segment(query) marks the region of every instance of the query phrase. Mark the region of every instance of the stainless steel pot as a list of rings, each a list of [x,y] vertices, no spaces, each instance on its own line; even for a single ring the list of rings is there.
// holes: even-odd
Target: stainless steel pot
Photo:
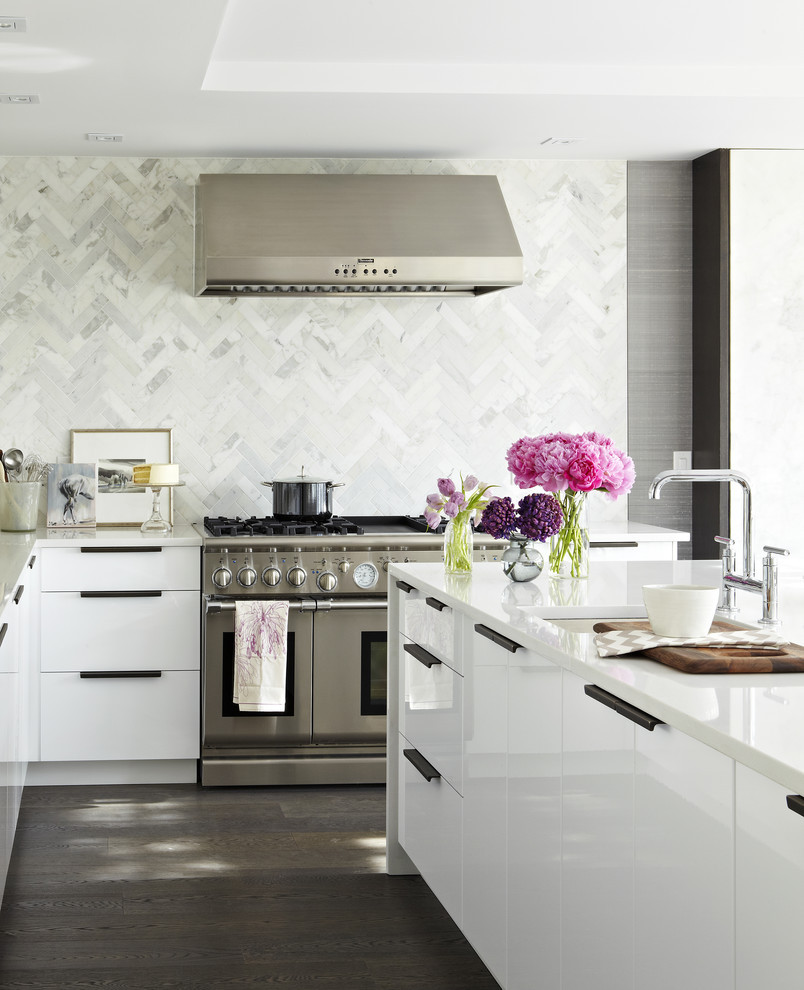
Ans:
[[[329,480],[307,476],[302,466],[301,474],[294,477],[262,482],[267,486],[272,488],[273,498],[273,515],[278,519],[288,519],[307,518],[326,522],[332,515],[332,488],[341,487],[344,483],[335,483]]]

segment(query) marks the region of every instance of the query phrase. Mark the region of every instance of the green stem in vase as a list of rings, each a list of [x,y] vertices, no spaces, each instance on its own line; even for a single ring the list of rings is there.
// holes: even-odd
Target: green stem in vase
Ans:
[[[473,551],[473,533],[470,518],[467,513],[463,519],[460,513],[448,523],[445,535],[444,552],[445,571],[453,573],[468,573],[472,571]]]
[[[586,549],[582,523],[585,504],[586,492],[567,491],[562,495],[556,494],[555,496],[562,508],[564,519],[561,530],[553,539],[549,558],[550,570],[557,575],[565,563],[569,563],[569,576],[575,578],[585,576],[585,559]]]

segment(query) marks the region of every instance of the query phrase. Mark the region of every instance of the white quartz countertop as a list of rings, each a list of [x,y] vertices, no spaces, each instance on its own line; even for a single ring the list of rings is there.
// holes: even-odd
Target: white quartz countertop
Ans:
[[[650,524],[628,520],[620,522],[589,522],[589,534],[590,542],[597,543],[607,543],[625,541],[652,542],[687,542],[690,537],[688,532],[680,531]]]
[[[719,584],[720,564],[716,561],[644,561],[635,562],[593,562],[588,581],[574,582],[568,587],[549,579],[545,571],[534,583],[516,584],[506,580],[499,563],[475,564],[471,578],[450,577],[439,564],[393,564],[390,574],[449,604],[456,604],[473,619],[536,651],[590,682],[603,688],[798,793],[804,793],[804,673],[784,674],[696,675],[684,673],[638,655],[600,658],[591,632],[572,631],[561,623],[568,619],[646,617],[641,594],[642,584],[667,583]],[[781,574],[781,634],[791,642],[804,643],[804,579]],[[737,592],[738,620],[755,624],[761,613],[760,596]]]
[[[169,534],[157,536],[143,534],[138,527],[100,527],[96,529],[52,529],[41,528],[35,531],[22,533],[0,532],[0,612],[13,594],[27,560],[34,549],[45,547],[118,546],[147,545],[180,546],[202,546],[201,538],[191,525],[179,522]]]

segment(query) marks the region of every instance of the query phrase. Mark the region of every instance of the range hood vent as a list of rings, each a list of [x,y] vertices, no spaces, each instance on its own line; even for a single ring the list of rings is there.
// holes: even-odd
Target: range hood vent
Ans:
[[[472,296],[520,284],[523,278],[522,253],[495,176],[201,174],[196,194],[195,295],[204,297],[337,295],[341,296]]]

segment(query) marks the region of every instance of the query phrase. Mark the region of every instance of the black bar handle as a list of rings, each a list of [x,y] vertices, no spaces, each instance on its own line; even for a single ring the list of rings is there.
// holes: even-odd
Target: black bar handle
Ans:
[[[20,585],[16,590],[13,600],[14,604],[19,604],[23,594],[24,590],[24,585]]]
[[[402,591],[409,594],[417,589],[407,583],[401,580],[396,580],[396,587]]]
[[[435,665],[440,664],[443,662],[417,644],[403,644],[404,651],[410,654],[421,663],[429,668]]]
[[[804,798],[800,795],[788,795],[786,798],[786,802],[789,809],[797,814],[804,816]]]
[[[138,678],[143,677],[154,678],[158,678],[162,676],[162,670],[106,670],[104,671],[80,671],[79,675],[81,679],[114,678]]]
[[[450,607],[433,597],[426,597],[425,601],[428,606],[440,612]]]
[[[664,725],[663,721],[632,705],[596,685],[586,684],[584,690],[587,696],[610,708],[646,730],[651,731],[658,725]]]
[[[416,749],[404,749],[403,754],[421,775],[428,781],[435,779],[440,779],[441,775]]]
[[[8,623],[3,623],[0,629],[0,644],[1,646],[7,632],[8,627]]]
[[[487,627],[477,623],[474,628],[477,633],[493,642],[497,645],[514,654],[522,645],[515,642]]]
[[[628,548],[633,549],[639,546],[638,542],[634,541],[608,542],[600,542],[590,541],[589,546],[590,549],[601,548]]]
[[[162,590],[133,590],[131,591],[82,591],[79,593],[81,598],[147,598],[162,597]]]
[[[163,548],[161,545],[157,546],[149,545],[147,546],[131,546],[119,547],[113,546],[91,547],[80,547],[80,553],[145,553],[162,552]]]
[[[29,569],[33,569],[35,562],[37,558],[34,554],[30,559],[28,563],[28,565]]]

